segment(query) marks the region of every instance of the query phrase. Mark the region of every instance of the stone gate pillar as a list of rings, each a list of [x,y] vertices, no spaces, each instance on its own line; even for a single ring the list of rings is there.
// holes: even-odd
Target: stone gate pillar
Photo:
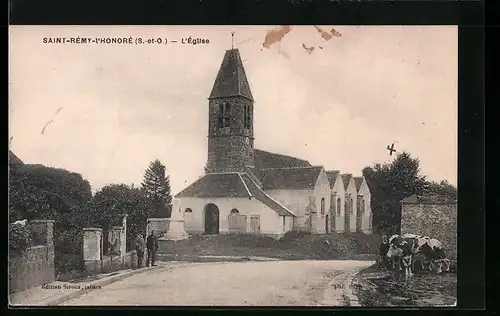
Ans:
[[[54,250],[53,235],[54,224],[54,220],[33,220],[29,222],[34,239],[36,243],[39,243],[47,247],[47,255],[48,265],[51,271],[51,272],[47,274],[47,278],[46,282],[50,282],[55,280]]]
[[[112,246],[112,251],[110,251],[110,255],[116,256],[120,256],[123,255],[122,250],[123,239],[122,234],[123,236],[123,230],[122,226],[114,226],[109,230],[108,237],[108,241],[111,248]]]
[[[121,233],[120,253],[123,258],[124,257],[127,251],[126,245],[127,241],[127,214],[120,214],[121,218],[122,217],[121,222],[121,226],[122,228]]]
[[[102,229],[98,228],[83,228],[83,256],[85,267],[87,271],[94,271],[101,272],[102,254]]]

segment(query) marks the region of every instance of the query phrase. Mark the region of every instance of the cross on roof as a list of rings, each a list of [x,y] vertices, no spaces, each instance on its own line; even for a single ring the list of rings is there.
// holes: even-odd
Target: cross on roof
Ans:
[[[393,142],[391,146],[387,146],[387,149],[389,150],[391,157],[393,153],[393,152],[397,151],[394,149],[394,144]]]
[[[233,31],[231,32],[232,40],[232,44],[231,48],[234,49],[234,36],[235,32]]]

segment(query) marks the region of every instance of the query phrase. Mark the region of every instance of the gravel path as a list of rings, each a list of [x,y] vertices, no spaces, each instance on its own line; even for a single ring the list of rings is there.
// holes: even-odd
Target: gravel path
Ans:
[[[139,274],[109,285],[69,301],[61,305],[161,305],[184,306],[188,305],[207,306],[226,306],[235,305],[258,306],[342,306],[345,282],[351,275],[373,263],[368,261],[331,260],[333,261],[294,261],[215,263],[183,264],[163,269]]]

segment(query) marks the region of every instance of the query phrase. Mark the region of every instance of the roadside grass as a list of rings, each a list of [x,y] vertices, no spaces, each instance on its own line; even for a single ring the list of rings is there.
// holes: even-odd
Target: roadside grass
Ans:
[[[396,273],[386,270],[380,263],[376,263],[357,274],[353,281],[353,287],[360,303],[363,306],[377,306],[420,307],[443,306],[455,306],[456,302],[456,294],[457,280],[456,273],[443,273],[438,275],[430,272],[422,272],[414,274],[410,280],[406,281],[398,281]]]
[[[289,233],[279,240],[267,236],[238,234],[232,235],[192,235],[189,239],[177,241],[160,241],[159,258],[187,258],[194,256],[226,256],[249,257],[253,256],[274,258],[286,260],[325,259],[346,259],[373,260],[380,238],[376,235],[368,235],[361,233],[338,234],[334,233],[327,235],[316,235],[301,233]]]

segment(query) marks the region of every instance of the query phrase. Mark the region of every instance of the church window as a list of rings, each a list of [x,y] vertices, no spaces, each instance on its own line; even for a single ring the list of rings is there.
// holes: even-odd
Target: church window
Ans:
[[[349,207],[350,205],[350,214],[353,214],[353,200],[351,197],[350,203]]]
[[[325,200],[323,197],[321,200],[321,214],[325,214]]]
[[[223,118],[223,127],[229,127],[230,125],[230,104],[228,103],[226,103],[224,107]]]
[[[185,213],[192,213],[192,209],[190,208],[186,208],[185,211]]]
[[[231,215],[238,214],[239,214],[239,211],[236,209],[232,209],[230,212]]]
[[[224,126],[224,105],[222,104],[219,105],[218,122],[218,126],[219,128],[223,128]]]
[[[244,106],[244,127],[247,128],[248,128],[247,123],[247,109],[248,105],[246,103]]]
[[[341,200],[339,197],[337,200],[337,215],[340,216],[341,214]]]
[[[251,119],[250,112],[250,106],[249,104],[245,104],[244,109],[244,127],[246,128],[250,128]]]

